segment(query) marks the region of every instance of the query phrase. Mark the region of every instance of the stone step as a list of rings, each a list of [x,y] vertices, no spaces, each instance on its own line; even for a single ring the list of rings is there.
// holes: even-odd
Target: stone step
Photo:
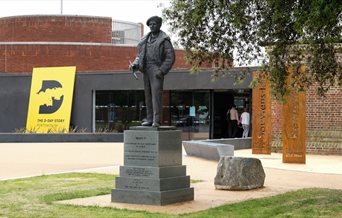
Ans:
[[[146,167],[138,166],[120,166],[120,176],[125,177],[132,177],[153,178],[163,178],[170,177],[185,176],[186,174],[186,167],[187,166],[183,165],[182,166],[178,166],[160,167],[150,167],[144,166]]]
[[[190,176],[182,176],[178,177],[162,178],[161,179],[155,178],[155,179],[136,177],[126,177],[118,176],[120,177],[116,177],[116,188],[118,189],[125,190],[146,191],[163,191],[188,188],[190,187]]]
[[[160,205],[164,205],[173,203],[186,201],[190,201],[194,200],[194,188],[185,188],[183,189],[171,190],[158,192],[150,191],[144,191],[128,190],[114,189],[112,190],[111,199],[112,202],[131,203],[139,204]]]

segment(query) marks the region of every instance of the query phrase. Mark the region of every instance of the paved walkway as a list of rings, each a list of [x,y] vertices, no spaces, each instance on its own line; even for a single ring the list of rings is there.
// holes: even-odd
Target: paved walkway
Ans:
[[[248,157],[255,157],[260,159],[262,163],[266,174],[265,187],[261,189],[248,191],[229,191],[215,190],[214,183],[214,178],[216,173],[217,161],[211,161],[185,155],[183,157],[183,164],[187,166],[187,173],[193,180],[202,180],[202,182],[192,184],[195,190],[195,200],[190,202],[179,203],[163,206],[138,205],[132,204],[110,203],[110,195],[100,196],[90,198],[69,200],[61,203],[69,204],[84,205],[94,205],[106,207],[124,208],[138,210],[145,210],[153,212],[174,213],[187,213],[206,209],[224,204],[242,201],[249,199],[265,197],[303,188],[316,187],[338,189],[342,189],[342,156],[331,156],[307,155],[307,164],[283,164],[281,154],[272,153],[271,155],[252,155],[250,149],[235,151],[235,156]],[[123,164],[123,143],[0,143],[0,180],[4,180],[34,176],[38,175],[80,171],[119,174],[119,166]]]
[[[19,178],[39,175],[65,172],[91,169],[112,168],[123,164],[123,143],[0,143],[0,180]]]

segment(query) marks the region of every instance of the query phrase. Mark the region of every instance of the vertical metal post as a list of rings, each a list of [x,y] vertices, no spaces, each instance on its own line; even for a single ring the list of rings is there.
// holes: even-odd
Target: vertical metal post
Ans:
[[[92,122],[92,133],[95,133],[96,129],[96,90],[93,90],[92,93],[92,120],[91,118]]]
[[[63,0],[61,0],[61,16],[63,13]]]
[[[212,90],[210,90],[209,95],[209,109],[210,119],[209,124],[210,122],[209,129],[209,139],[213,139],[214,135],[214,91]]]

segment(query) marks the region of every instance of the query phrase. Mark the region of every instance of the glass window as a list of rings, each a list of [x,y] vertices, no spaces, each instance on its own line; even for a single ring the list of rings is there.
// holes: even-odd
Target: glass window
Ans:
[[[179,129],[183,131],[183,139],[187,140],[194,139],[209,139],[209,119],[210,121],[209,112],[209,91],[194,91],[196,92],[188,91],[171,91],[171,111],[170,109],[171,116],[171,125],[175,126]]]
[[[146,115],[146,109],[144,105],[144,95],[143,91],[96,91],[96,113],[95,117],[96,123],[96,132],[123,132],[123,130],[127,129],[131,126],[136,125],[140,125],[141,121]]]
[[[243,93],[237,93],[231,90],[216,91],[212,93],[213,101],[213,108],[210,108],[210,91],[194,91],[179,90],[175,91],[164,91],[163,96],[163,104],[162,125],[167,126],[175,126],[182,131],[182,140],[190,140],[214,138],[225,138],[229,137],[229,132],[226,118],[227,110],[234,104],[236,105],[240,116],[244,107],[251,111],[250,104],[251,90],[247,90]],[[146,117],[146,109],[144,101],[144,91],[133,90],[119,91],[109,90],[111,91],[96,91],[96,113],[95,117],[96,123],[96,132],[122,132],[132,126],[136,126],[141,125],[141,121]],[[211,122],[210,120],[210,114],[214,114]]]

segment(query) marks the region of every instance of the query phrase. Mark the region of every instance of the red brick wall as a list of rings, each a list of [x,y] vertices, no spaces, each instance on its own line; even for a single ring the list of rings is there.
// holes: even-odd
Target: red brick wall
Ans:
[[[307,125],[310,130],[342,130],[342,88],[336,87],[332,88],[326,93],[325,97],[320,97],[316,94],[316,90],[317,86],[313,85],[307,92],[307,98],[306,102],[307,106],[306,110],[307,112]]]
[[[121,71],[128,70],[129,61],[135,60],[136,52],[136,46],[115,46],[111,44],[112,32],[112,18],[83,16],[40,16],[19,16],[0,18],[0,72],[6,72],[10,73],[21,72],[32,72],[32,67],[65,66],[77,66],[77,72],[116,71]],[[173,69],[189,69],[190,65],[185,63],[184,51],[180,50],[176,50],[176,62]],[[100,44],[91,44],[93,43],[102,43]]]
[[[321,97],[316,94],[317,85],[313,85],[307,90],[306,97],[306,122],[307,126],[306,149],[306,153],[311,154],[325,154],[342,155],[342,88],[336,86],[332,88],[326,93],[325,97]],[[281,103],[272,100],[272,144],[273,150],[281,152],[282,147],[281,140],[281,124],[282,120],[281,115],[282,111],[282,107]]]
[[[37,16],[19,16],[0,18],[0,42],[75,42],[92,42],[111,43],[112,33],[112,19],[105,17],[69,16],[46,16],[41,15]]]
[[[336,87],[338,86],[332,88],[326,93],[325,97],[321,97],[316,94],[317,85],[313,85],[307,90],[306,97],[306,107],[307,129],[308,131],[327,130],[342,130],[342,88]],[[282,123],[281,114],[282,108],[281,104],[275,101],[272,101],[272,132],[277,133],[281,133],[281,121]]]
[[[136,53],[135,49],[128,47],[122,47],[109,45],[105,46],[93,45],[78,45],[44,44],[40,45],[34,44],[28,44],[24,45],[0,45],[0,72],[32,72],[32,67],[71,66],[76,66],[77,72],[92,71],[102,71],[125,70],[128,68],[128,63]]]
[[[10,73],[19,72],[32,72],[33,67],[69,66],[77,66],[77,72],[116,71],[127,71],[128,69],[129,61],[133,61],[137,53],[136,47],[121,46],[117,46],[110,44],[93,45],[89,44],[10,44],[0,44],[0,72]],[[176,62],[173,68],[174,70],[181,69],[189,69],[190,67],[184,60],[184,51],[180,50],[176,50]]]
[[[176,60],[174,65],[173,68],[174,69],[190,69],[191,67],[191,65],[186,63],[185,55],[185,51],[183,50],[176,49],[175,52],[176,56]]]

